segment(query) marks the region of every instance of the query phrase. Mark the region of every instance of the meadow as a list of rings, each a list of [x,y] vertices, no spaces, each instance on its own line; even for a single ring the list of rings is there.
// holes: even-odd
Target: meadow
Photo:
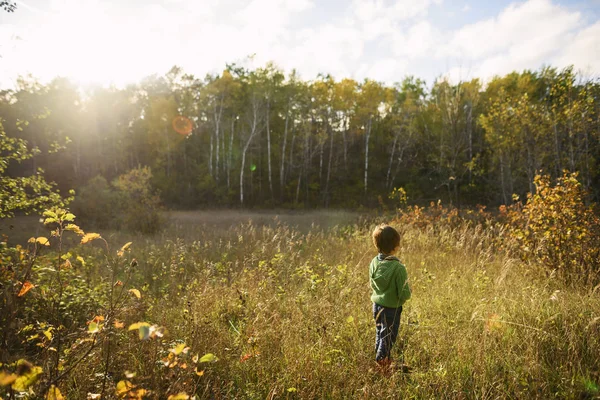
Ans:
[[[245,399],[304,398],[594,398],[600,397],[600,294],[597,288],[571,286],[534,263],[523,261],[497,239],[505,234],[501,224],[416,224],[395,214],[381,215],[331,211],[287,213],[220,211],[170,213],[167,226],[153,237],[122,232],[98,232],[107,243],[97,237],[82,245],[73,232],[64,232],[62,246],[73,261],[63,271],[62,307],[52,308],[54,281],[44,274],[45,257],[56,258],[57,238],[51,239],[50,250],[38,256],[37,283],[23,298],[25,311],[8,342],[19,347],[3,351],[3,357],[19,355],[41,369],[30,398],[55,391],[65,398],[241,398]],[[369,297],[368,264],[376,252],[369,237],[373,227],[380,222],[389,221],[403,234],[399,256],[407,266],[413,293],[402,314],[401,334],[392,356],[414,368],[412,373],[379,374],[374,362],[374,326]],[[55,362],[59,334],[67,353]],[[28,394],[7,388],[5,398],[22,398]],[[44,226],[30,217],[29,224]]]

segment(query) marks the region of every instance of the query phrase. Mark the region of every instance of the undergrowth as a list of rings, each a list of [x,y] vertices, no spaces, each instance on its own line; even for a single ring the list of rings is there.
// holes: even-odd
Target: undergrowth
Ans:
[[[2,368],[0,384],[4,385],[4,398],[217,398],[483,398],[592,398],[600,396],[600,290],[586,285],[575,285],[542,262],[522,258],[522,242],[510,227],[494,219],[482,209],[463,215],[434,204],[430,209],[414,209],[398,214],[392,224],[403,234],[399,256],[407,266],[413,295],[403,310],[400,336],[392,356],[413,367],[412,374],[379,375],[374,364],[374,327],[369,299],[367,265],[375,253],[369,238],[376,219],[326,230],[316,228],[304,233],[282,223],[259,227],[250,222],[216,230],[192,225],[153,238],[138,236],[129,244],[125,233],[96,235],[68,229],[62,237],[52,236],[48,244],[38,237],[25,249],[3,248],[3,316],[10,307],[16,317],[3,321]],[[58,273],[63,274],[60,298],[56,290]],[[26,280],[21,274],[29,265],[32,271]],[[57,252],[60,244],[70,248]]]

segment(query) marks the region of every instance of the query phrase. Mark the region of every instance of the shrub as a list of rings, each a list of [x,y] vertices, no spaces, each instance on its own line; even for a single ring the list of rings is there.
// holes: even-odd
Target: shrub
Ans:
[[[120,223],[119,214],[122,209],[121,205],[122,199],[105,178],[101,176],[94,177],[83,187],[78,190],[78,194],[73,202],[71,207],[74,213],[79,216],[79,219],[92,226],[99,228],[112,228],[116,229],[120,228]]]
[[[161,209],[159,196],[152,188],[150,182],[153,176],[149,167],[140,167],[132,170],[118,177],[110,185],[104,177],[99,176],[89,181],[87,185],[80,189],[80,193],[73,203],[73,210],[85,223],[98,228],[105,228],[118,229],[125,228],[131,231],[136,231],[148,234],[156,233],[162,226],[163,220],[160,214]]]
[[[138,231],[143,233],[152,234],[159,230],[163,222],[160,212],[160,199],[157,193],[152,190],[150,182],[152,178],[151,168],[147,167],[133,169],[127,173],[120,176],[113,181],[113,185],[120,193],[123,201],[121,205],[124,215],[125,226],[132,231]]]
[[[528,200],[525,206],[516,205],[508,213],[509,220],[512,225],[511,235],[518,240],[522,259],[532,259],[539,262],[551,271],[555,271],[569,282],[597,283],[600,276],[600,220],[594,210],[594,205],[588,206],[584,201],[586,194],[577,179],[577,173],[566,173],[558,180],[555,186],[551,185],[549,176],[535,176],[536,194],[528,194]]]

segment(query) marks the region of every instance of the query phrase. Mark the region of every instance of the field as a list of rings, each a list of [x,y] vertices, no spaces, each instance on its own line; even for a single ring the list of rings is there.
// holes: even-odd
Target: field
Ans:
[[[367,270],[371,258],[376,254],[369,236],[375,223],[392,217],[362,216],[355,213],[321,211],[309,213],[282,213],[216,212],[171,212],[167,228],[153,237],[99,231],[114,249],[133,240],[127,258],[138,260],[130,281],[126,281],[124,269],[120,276],[127,288],[139,288],[140,297],[125,300],[112,317],[126,326],[143,321],[165,336],[139,340],[136,333],[112,328],[112,338],[84,353],[87,343],[72,345],[72,352],[64,361],[78,360],[76,353],[85,356],[57,386],[67,398],[85,398],[104,387],[108,399],[126,382],[130,398],[164,398],[181,392],[199,398],[538,398],[594,398],[600,396],[600,300],[598,291],[568,288],[552,276],[509,255],[493,243],[498,232],[474,226],[416,228],[394,224],[402,234],[400,257],[407,267],[414,296],[403,310],[400,339],[392,354],[413,368],[413,373],[378,374],[373,360],[374,330]],[[89,322],[96,314],[111,317],[103,298],[108,280],[98,239],[90,248],[65,237],[65,243],[73,243],[71,252],[86,260],[86,266],[74,266],[90,289],[88,303],[81,298],[81,288],[67,290],[63,324],[74,326],[84,314]],[[42,353],[30,362],[50,369],[52,357]],[[12,220],[15,226],[41,225],[36,219]],[[33,355],[32,346],[25,344],[22,355]],[[34,287],[30,297],[34,302],[41,291]],[[208,355],[209,362],[198,362],[198,356]]]

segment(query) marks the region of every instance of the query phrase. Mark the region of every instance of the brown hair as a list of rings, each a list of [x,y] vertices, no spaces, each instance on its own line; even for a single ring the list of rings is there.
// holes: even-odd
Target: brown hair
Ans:
[[[378,250],[383,253],[388,254],[392,252],[399,245],[400,241],[400,236],[398,232],[392,227],[385,224],[381,224],[375,228],[372,235],[373,241]]]

